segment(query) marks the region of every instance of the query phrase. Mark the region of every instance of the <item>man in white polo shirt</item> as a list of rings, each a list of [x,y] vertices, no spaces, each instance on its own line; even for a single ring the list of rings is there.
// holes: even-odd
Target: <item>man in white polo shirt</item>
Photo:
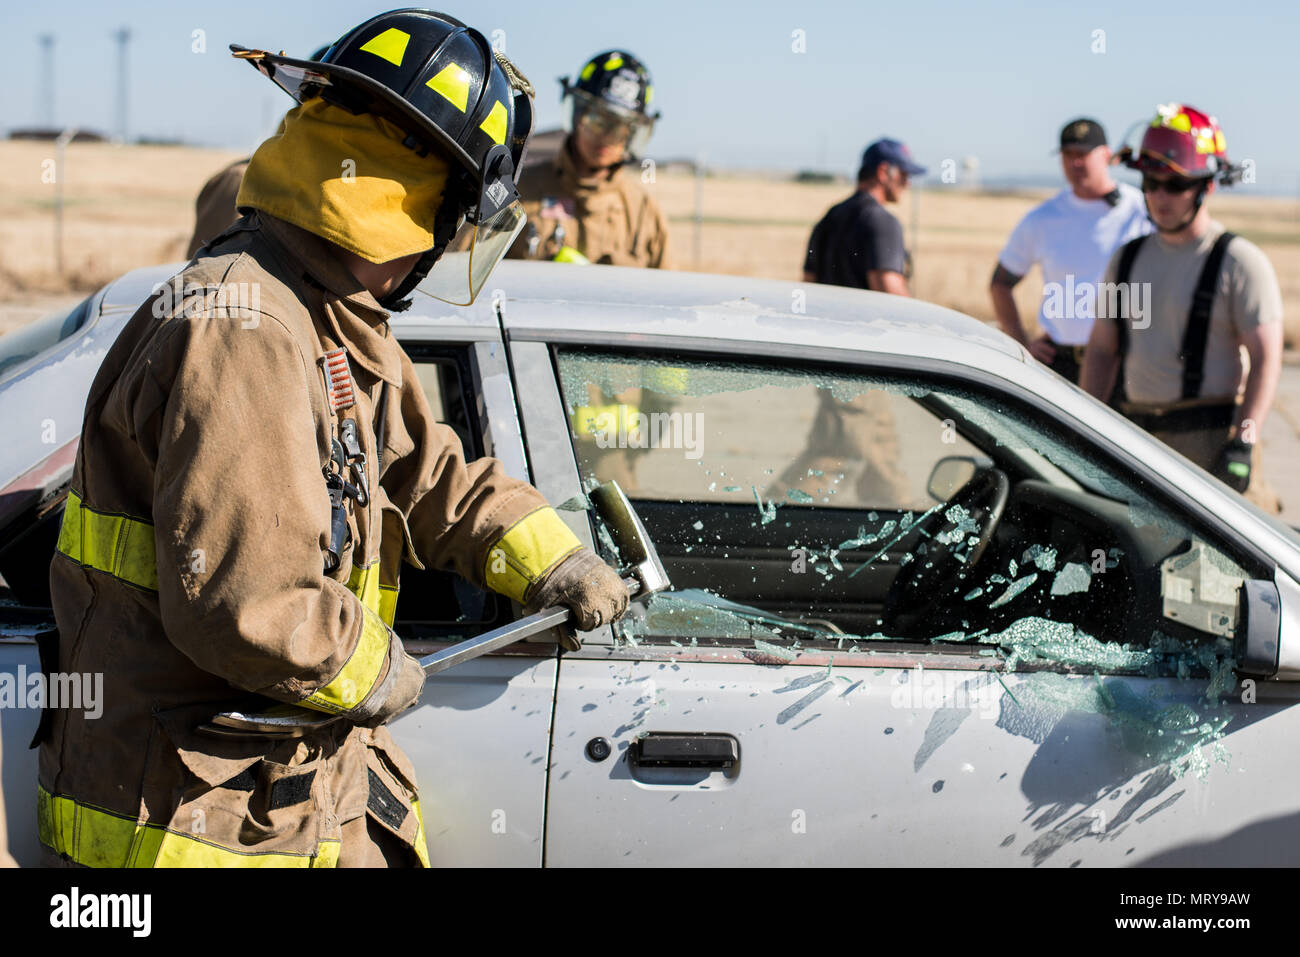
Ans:
[[[996,316],[1004,331],[1028,347],[1034,357],[1077,384],[1084,351],[1093,324],[1097,286],[1114,250],[1131,239],[1151,232],[1141,192],[1125,184],[1116,184],[1110,175],[1111,153],[1101,124],[1082,117],[1067,124],[1060,133],[1060,156],[1068,187],[1030,211],[1015,228],[1001,254],[989,288]],[[1036,263],[1042,269],[1044,292],[1038,318],[1041,334],[1030,341],[1011,291]]]

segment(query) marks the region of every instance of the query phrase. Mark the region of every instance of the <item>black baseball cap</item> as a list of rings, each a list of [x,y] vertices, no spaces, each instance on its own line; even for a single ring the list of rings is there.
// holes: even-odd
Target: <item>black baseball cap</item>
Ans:
[[[910,176],[919,176],[927,173],[927,168],[915,163],[908,148],[900,141],[883,137],[869,145],[864,152],[861,165],[863,170],[873,174],[879,163],[889,163],[899,167]]]
[[[1089,150],[1107,143],[1105,132],[1101,124],[1091,118],[1078,118],[1067,123],[1060,132],[1059,145],[1060,151],[1069,148],[1083,148]]]

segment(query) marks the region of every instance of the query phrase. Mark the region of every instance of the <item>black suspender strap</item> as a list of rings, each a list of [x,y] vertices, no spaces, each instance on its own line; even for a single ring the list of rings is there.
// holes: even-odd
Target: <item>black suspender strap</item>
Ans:
[[[1129,327],[1132,320],[1131,310],[1132,304],[1129,282],[1132,269],[1137,254],[1146,236],[1139,236],[1125,244],[1121,250],[1115,280],[1118,289],[1122,291],[1123,308],[1120,315],[1112,317],[1116,327],[1119,366],[1111,396],[1106,398],[1107,402],[1118,407],[1118,403],[1125,401],[1127,395],[1126,382],[1126,358],[1129,345]]]
[[[375,481],[377,484],[382,474],[382,465],[384,445],[384,429],[389,388],[387,383],[381,380],[381,393],[378,404],[377,420],[375,426],[375,446],[376,454]]]
[[[1122,300],[1124,304],[1121,315],[1112,317],[1116,324],[1118,339],[1118,352],[1121,363],[1121,376],[1123,372],[1123,364],[1127,354],[1129,325],[1131,321],[1131,304],[1132,298],[1129,294],[1129,282],[1133,264],[1137,254],[1147,236],[1143,235],[1131,240],[1123,246],[1119,258],[1115,280],[1116,284],[1122,292]]]
[[[1225,230],[1216,240],[1207,258],[1198,280],[1180,353],[1183,363],[1182,398],[1187,399],[1199,397],[1203,382],[1205,357],[1211,316],[1211,309],[1226,248],[1235,235]]]

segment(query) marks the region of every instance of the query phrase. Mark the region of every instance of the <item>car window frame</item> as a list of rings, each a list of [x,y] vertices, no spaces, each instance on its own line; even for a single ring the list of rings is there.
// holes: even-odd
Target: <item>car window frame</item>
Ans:
[[[491,398],[483,384],[492,377],[509,378],[501,340],[478,335],[435,338],[419,333],[396,337],[413,365],[451,363],[455,371],[468,425],[470,445],[465,445],[464,436],[460,436],[467,463],[485,457],[498,457],[513,435],[521,444],[516,402],[512,390]],[[468,636],[434,636],[429,633],[413,633],[411,622],[398,616],[393,624],[409,654],[420,655],[439,650]],[[497,596],[497,616],[490,621],[472,622],[475,632],[485,632],[517,619],[516,610],[508,600]],[[534,657],[548,657],[554,650],[544,643],[503,649],[495,654],[522,654]],[[404,573],[401,587],[404,592],[410,584],[409,570]],[[517,462],[513,468],[516,472],[522,465]],[[500,433],[494,432],[494,423]]]

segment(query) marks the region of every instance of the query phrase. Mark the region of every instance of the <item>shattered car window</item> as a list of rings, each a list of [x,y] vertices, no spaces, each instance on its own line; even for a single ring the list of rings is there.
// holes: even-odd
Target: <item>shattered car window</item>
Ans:
[[[645,360],[629,362],[571,353],[562,359],[566,401],[584,472],[617,479],[630,497],[655,500],[748,503],[769,516],[779,506],[820,505],[835,508],[925,508],[934,503],[925,492],[936,461],[946,456],[973,456],[979,452],[944,421],[897,391],[867,380],[829,379],[823,381],[777,373]],[[899,445],[899,434],[927,434],[934,442]]]
[[[729,362],[681,362],[575,350],[559,352],[558,365],[577,460],[586,487],[615,478],[635,503],[677,590],[657,596],[615,629],[623,641],[673,645],[737,645],[780,658],[810,647],[865,654],[917,643],[999,660],[1006,670],[1047,667],[1109,673],[1149,673],[1226,660],[1237,624],[1237,593],[1247,573],[1236,560],[1156,502],[1132,477],[1114,472],[1078,438],[985,394],[900,376],[866,376]]]

